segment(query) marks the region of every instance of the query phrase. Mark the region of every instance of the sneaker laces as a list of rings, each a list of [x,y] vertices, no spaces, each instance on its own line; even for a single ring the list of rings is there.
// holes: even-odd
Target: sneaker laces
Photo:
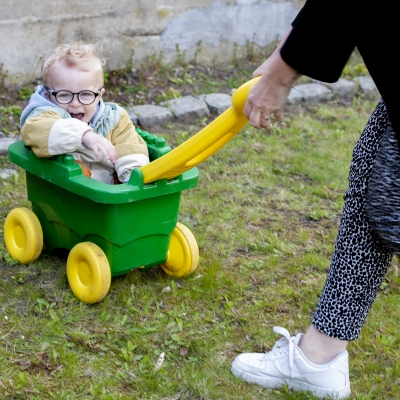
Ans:
[[[294,356],[294,346],[298,344],[298,340],[297,336],[290,337],[289,331],[282,327],[276,326],[273,327],[273,331],[278,334],[281,334],[283,337],[276,342],[270,353],[276,356],[280,354],[288,354],[291,378],[293,378],[293,374],[294,362],[293,360]]]

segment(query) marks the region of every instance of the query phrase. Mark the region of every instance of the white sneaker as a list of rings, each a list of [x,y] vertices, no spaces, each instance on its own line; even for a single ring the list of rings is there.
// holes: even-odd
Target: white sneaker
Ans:
[[[291,337],[288,331],[281,327],[273,327],[274,332],[278,333],[285,336],[278,341],[270,352],[266,353],[244,353],[237,356],[232,365],[231,371],[237,377],[248,382],[253,383],[269,388],[276,388],[286,384],[291,389],[303,391],[310,391],[315,395],[322,398],[328,395],[335,399],[341,399],[350,395],[350,389],[348,359],[348,352],[345,351],[336,356],[333,360],[325,364],[315,364],[309,361],[298,346],[299,341],[303,337],[303,333],[299,333],[295,336]]]

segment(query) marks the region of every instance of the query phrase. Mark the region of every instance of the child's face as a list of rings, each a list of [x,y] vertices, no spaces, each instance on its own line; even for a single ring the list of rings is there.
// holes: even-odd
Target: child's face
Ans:
[[[72,118],[76,118],[84,122],[88,123],[92,118],[96,112],[96,108],[102,96],[105,91],[102,87],[102,76],[100,70],[95,69],[88,71],[83,71],[76,67],[72,67],[60,62],[55,64],[51,72],[50,78],[47,86],[51,91],[56,92],[62,90],[67,90],[73,93],[78,93],[85,90],[96,92],[100,91],[100,93],[92,104],[86,105],[79,102],[77,94],[73,96],[73,100],[68,104],[60,104],[56,99],[54,95],[51,95],[47,90],[45,93],[46,98],[59,107],[65,110],[70,114]]]

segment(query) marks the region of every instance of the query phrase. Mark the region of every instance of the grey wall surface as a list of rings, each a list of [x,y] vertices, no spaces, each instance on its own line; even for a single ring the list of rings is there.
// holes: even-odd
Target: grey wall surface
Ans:
[[[166,62],[173,61],[179,53],[188,60],[196,59],[201,64],[219,63],[245,56],[251,42],[256,49],[262,49],[282,37],[289,27],[291,22],[304,2],[300,0],[122,0],[115,2],[100,0],[0,0],[0,64],[7,75],[6,84],[24,84],[39,76],[43,57],[58,44],[82,40],[89,42],[100,42],[103,46],[107,60],[106,69],[111,70],[145,62],[148,56],[160,56]]]

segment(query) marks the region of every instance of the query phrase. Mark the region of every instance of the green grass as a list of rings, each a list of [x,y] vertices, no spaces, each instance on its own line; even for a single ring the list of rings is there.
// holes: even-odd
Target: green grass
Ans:
[[[201,259],[197,272],[185,279],[171,279],[157,267],[147,272],[133,271],[129,274],[113,279],[110,291],[101,303],[90,306],[79,302],[69,289],[65,271],[65,259],[43,255],[37,261],[26,266],[13,262],[1,243],[0,248],[0,399],[7,399],[242,399],[312,399],[312,395],[284,390],[267,390],[238,381],[230,374],[230,363],[240,351],[268,351],[278,338],[271,330],[274,325],[284,326],[293,334],[308,327],[328,270],[341,211],[352,149],[374,106],[370,102],[355,102],[350,106],[332,104],[290,109],[284,124],[270,132],[258,131],[248,126],[214,156],[202,164],[199,185],[194,189],[183,193],[179,219],[191,229],[198,241]],[[398,348],[400,336],[397,332],[400,320],[397,270],[394,266],[389,273],[363,329],[360,339],[350,345],[352,393],[354,399],[400,398]],[[16,177],[0,182],[0,214],[2,224],[7,213],[15,207],[27,205],[23,170]],[[171,130],[163,135],[174,146],[187,139],[187,132]],[[162,351],[166,358],[158,372],[153,369]],[[188,130],[196,132],[205,121],[200,122]],[[2,157],[1,168],[8,165]]]

